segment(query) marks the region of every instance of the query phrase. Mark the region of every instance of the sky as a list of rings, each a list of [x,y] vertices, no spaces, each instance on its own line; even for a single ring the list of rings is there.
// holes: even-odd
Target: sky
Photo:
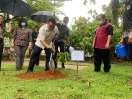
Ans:
[[[101,6],[105,4],[106,5],[108,5],[110,2],[110,0],[96,0],[96,5],[91,4],[87,4],[87,6],[84,6],[83,1],[85,0],[74,0],[70,1],[66,1],[64,2],[64,6],[58,9],[61,11],[65,13],[67,17],[68,16],[70,18],[69,23],[70,25],[72,23],[72,19],[75,17],[78,18],[79,16],[88,17],[88,13],[87,15],[88,10],[92,9],[97,11],[98,14],[103,13],[102,8],[101,10]],[[64,16],[60,16],[60,17],[62,20]]]

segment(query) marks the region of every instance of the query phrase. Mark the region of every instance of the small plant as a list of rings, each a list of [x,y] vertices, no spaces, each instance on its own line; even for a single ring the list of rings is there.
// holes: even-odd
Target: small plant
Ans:
[[[57,56],[56,60],[60,62],[64,62],[65,63],[68,59],[70,56],[71,55],[67,52],[63,52],[65,53],[61,52],[57,54]]]

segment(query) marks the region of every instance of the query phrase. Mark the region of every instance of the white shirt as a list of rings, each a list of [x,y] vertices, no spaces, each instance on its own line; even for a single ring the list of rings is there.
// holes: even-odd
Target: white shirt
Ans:
[[[37,39],[35,43],[37,46],[43,49],[45,48],[40,41],[41,40],[45,41],[49,46],[51,46],[52,40],[55,36],[55,34],[59,34],[59,32],[57,27],[56,25],[53,31],[52,29],[52,31],[48,29],[47,25],[48,24],[44,25],[40,28],[39,33]]]

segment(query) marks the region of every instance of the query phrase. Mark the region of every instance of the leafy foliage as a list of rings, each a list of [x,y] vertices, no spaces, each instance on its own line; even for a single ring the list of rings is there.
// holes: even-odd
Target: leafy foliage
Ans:
[[[71,55],[67,52],[62,53],[64,52],[59,52],[57,55],[57,56],[56,60],[60,62],[64,62],[64,64],[67,60],[67,58]]]

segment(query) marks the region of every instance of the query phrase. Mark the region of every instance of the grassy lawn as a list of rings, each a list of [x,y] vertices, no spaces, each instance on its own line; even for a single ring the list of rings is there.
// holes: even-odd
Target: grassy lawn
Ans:
[[[68,75],[69,76],[65,79],[51,80],[22,80],[18,78],[15,77],[16,74],[25,73],[27,68],[28,67],[24,67],[24,70],[17,72],[19,71],[13,71],[15,70],[15,66],[5,65],[2,66],[3,71],[0,71],[0,99],[132,99],[132,85],[128,85],[127,82],[129,82],[132,78],[132,63],[131,65],[126,63],[122,64],[112,64],[111,72],[107,73],[102,72],[98,73],[93,72],[93,64],[89,64],[88,68],[83,70],[79,71],[79,76],[77,79],[76,74],[76,70],[57,69],[60,71]],[[42,72],[45,70],[41,67],[35,67],[35,72]],[[78,63],[82,65],[87,63]],[[71,64],[73,63],[68,63]]]

